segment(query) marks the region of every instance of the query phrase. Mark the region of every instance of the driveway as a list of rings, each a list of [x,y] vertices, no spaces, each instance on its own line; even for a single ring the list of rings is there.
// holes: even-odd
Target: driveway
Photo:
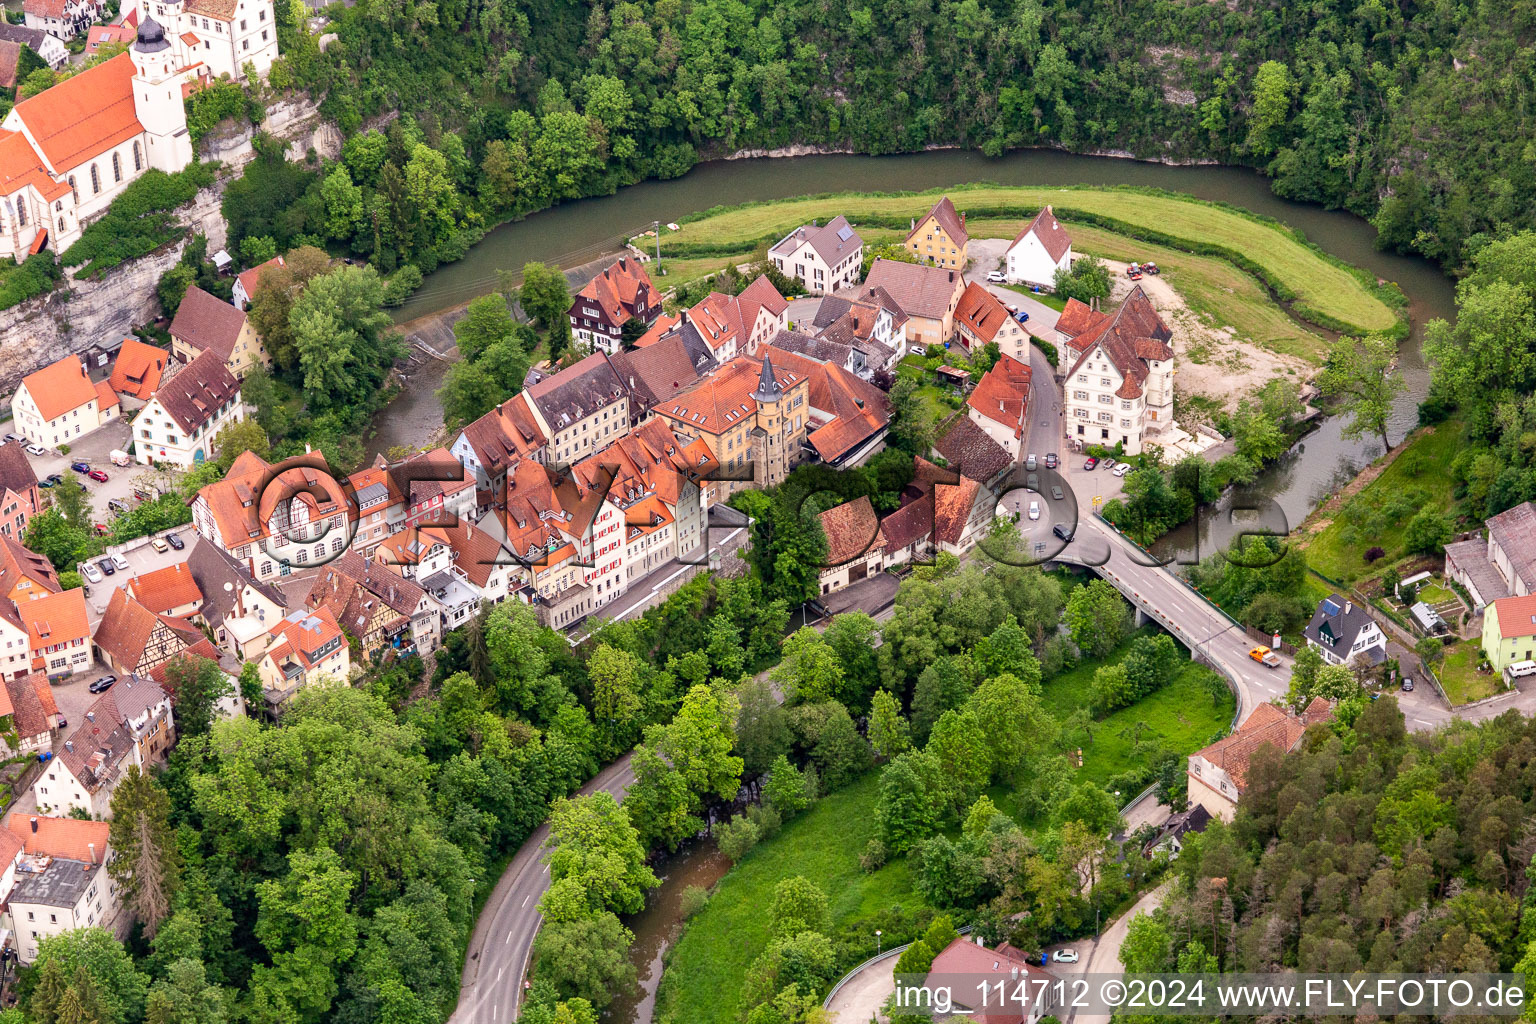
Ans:
[[[68,457],[50,449],[44,456],[28,456],[39,481],[54,473],[75,475],[85,488],[95,514],[95,522],[104,522],[111,514],[107,506],[108,500],[115,499],[134,505],[132,478],[145,468],[140,466],[119,467],[112,464],[109,454],[114,449],[124,450],[131,437],[131,427],[120,419],[71,442]],[[109,480],[103,483],[90,480],[83,474],[73,474],[70,465],[76,461],[84,461],[108,474]]]
[[[812,323],[824,296],[816,295],[795,298],[788,302],[787,318],[797,331],[808,334],[812,332]]]
[[[875,961],[866,965],[855,974],[849,977],[826,1006],[828,1024],[866,1024],[877,1017],[880,1009],[895,990],[894,969],[899,957],[900,950],[894,950]]]
[[[1119,974],[1122,970],[1120,951],[1127,935],[1130,922],[1137,914],[1149,914],[1162,905],[1171,887],[1170,881],[1147,893],[1127,912],[1111,923],[1096,943],[1091,945],[1091,953],[1081,957],[1079,964],[1080,972],[1090,974]],[[1066,1018],[1066,1024],[1109,1024],[1110,1015],[1074,1012]]]
[[[190,555],[194,533],[193,527],[189,523],[175,531],[187,543],[181,552],[169,547],[164,553],[158,552],[147,542],[130,542],[128,550],[122,552],[129,565],[129,569],[104,578],[99,584],[86,583],[88,612],[93,629],[110,600],[113,590],[125,587],[132,578],[163,568],[186,561]],[[105,554],[93,561],[97,563],[110,556]]]

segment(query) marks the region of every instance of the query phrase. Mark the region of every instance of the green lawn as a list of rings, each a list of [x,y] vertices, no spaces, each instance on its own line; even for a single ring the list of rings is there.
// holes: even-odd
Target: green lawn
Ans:
[[[1274,283],[1296,297],[1301,307],[1362,332],[1395,329],[1399,316],[1351,270],[1321,255],[1286,227],[1188,197],[1121,189],[970,186],[912,194],[875,196],[855,193],[754,204],[700,215],[663,239],[663,247],[713,247],[721,251],[751,252],[761,242],[775,240],[795,226],[842,213],[857,225],[868,242],[872,233],[863,230],[863,222],[894,224],[924,212],[946,191],[961,209],[972,210],[975,219],[1017,208],[1020,219],[1050,202],[1075,234],[1074,213],[1112,220],[1135,232],[1148,232],[1194,248],[1220,247],[1223,251],[1253,262]]]
[[[1359,501],[1364,506],[1391,498],[1410,488],[1426,492],[1430,506],[1449,512],[1453,507],[1452,481],[1445,470],[1459,449],[1461,421],[1453,419],[1421,431],[1391,465],[1343,506]],[[1362,556],[1372,546],[1381,546],[1387,554],[1373,566],[1378,571],[1404,556],[1402,534],[1413,513],[1405,514],[1397,524],[1369,536],[1359,529],[1359,517],[1332,509],[1317,521],[1327,524],[1302,540],[1309,566],[1329,577],[1351,585],[1367,573],[1369,567]]]
[[[873,808],[878,791],[879,771],[872,771],[850,786],[818,801],[810,811],[789,823],[777,837],[752,849],[717,885],[708,906],[691,921],[678,944],[667,956],[667,968],[658,997],[656,1021],[677,1024],[737,1024],[739,1013],[737,1004],[743,973],[767,943],[767,911],[777,882],[801,874],[816,883],[829,897],[834,932],[850,923],[875,916],[898,904],[911,913],[927,906],[913,889],[906,859],[897,859],[872,875],[863,872],[857,860],[875,831]]]
[[[1025,285],[1004,284],[999,286],[1017,293],[1058,311],[1064,310],[1067,300],[1055,294],[1043,292],[1037,293]],[[996,234],[999,238],[1008,233],[1006,226],[1008,222],[988,220],[976,222],[977,237],[990,237]],[[1019,228],[1015,227],[1012,233],[1016,234]]]
[[[1417,594],[1418,600],[1433,606],[1459,600],[1455,594],[1447,587],[1437,583],[1428,583],[1419,588]]]
[[[1445,658],[1436,670],[1447,696],[1454,705],[1460,705],[1494,695],[1503,688],[1502,679],[1498,673],[1479,674],[1476,670],[1480,653],[1478,644],[1469,642],[1460,642],[1446,649]]]

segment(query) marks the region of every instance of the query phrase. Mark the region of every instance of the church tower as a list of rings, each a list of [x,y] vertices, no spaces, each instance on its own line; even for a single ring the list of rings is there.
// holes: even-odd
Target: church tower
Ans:
[[[171,173],[181,170],[193,161],[193,150],[187,127],[179,77],[175,74],[175,52],[162,27],[152,18],[146,17],[139,26],[136,40],[130,50],[135,69],[133,91],[136,116],[145,130],[148,166]]]

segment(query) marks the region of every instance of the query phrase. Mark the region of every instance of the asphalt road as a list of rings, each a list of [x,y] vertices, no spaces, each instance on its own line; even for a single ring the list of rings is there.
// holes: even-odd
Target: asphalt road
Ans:
[[[469,943],[458,1005],[449,1020],[453,1024],[496,1024],[517,1019],[524,978],[541,920],[537,903],[550,884],[548,868],[542,861],[542,850],[549,833],[548,824],[541,825],[523,845],[505,871],[480,914]],[[601,771],[579,791],[583,796],[601,790],[621,799],[634,778],[629,753]]]

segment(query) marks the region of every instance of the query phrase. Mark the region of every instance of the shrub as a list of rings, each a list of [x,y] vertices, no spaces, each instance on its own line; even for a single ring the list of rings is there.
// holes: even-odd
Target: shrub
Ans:
[[[72,448],[67,444],[58,444],[58,450],[61,454],[66,456],[70,454]]]
[[[717,845],[723,854],[734,863],[739,862],[761,838],[761,831],[758,825],[745,816],[738,816],[723,824],[716,831]]]
[[[421,286],[423,279],[422,271],[412,264],[406,264],[390,277],[386,283],[384,291],[384,305],[388,307],[397,307],[403,304],[413,291]]]
[[[685,918],[692,918],[706,907],[710,898],[708,891],[701,886],[691,885],[685,888],[680,899],[680,910]]]
[[[9,308],[52,289],[59,275],[59,268],[52,254],[44,252],[31,255],[21,265],[0,261],[0,309]]]
[[[146,255],[184,235],[186,229],[172,216],[175,209],[191,201],[200,189],[212,184],[214,177],[213,165],[195,163],[172,175],[152,168],[130,184],[112,203],[106,215],[85,228],[82,236],[63,253],[60,259],[64,266],[84,266],[77,276],[94,277],[126,261]]]
[[[1371,563],[1385,556],[1385,552],[1383,548],[1379,546],[1374,546],[1367,549],[1364,554],[1364,559],[1367,564]]]
[[[888,858],[888,851],[884,843],[878,838],[871,838],[866,845],[864,852],[860,856],[859,862],[861,869],[867,873],[872,873],[884,866]]]

